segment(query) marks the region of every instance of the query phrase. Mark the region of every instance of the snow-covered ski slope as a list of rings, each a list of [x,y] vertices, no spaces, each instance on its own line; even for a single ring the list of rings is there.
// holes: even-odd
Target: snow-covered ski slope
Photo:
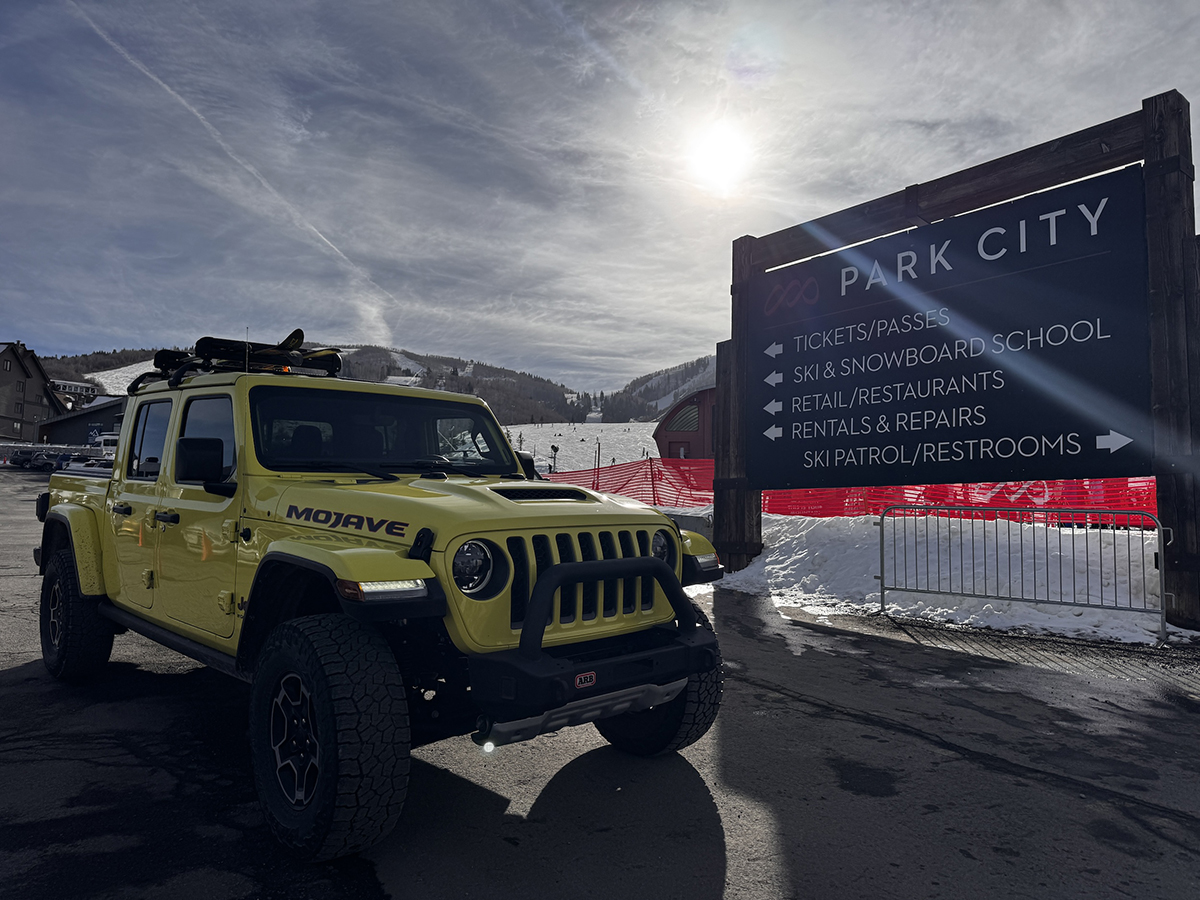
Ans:
[[[601,465],[621,464],[649,457],[658,457],[659,453],[653,439],[653,432],[657,423],[589,423],[580,424],[558,423],[511,425],[505,427],[515,448],[533,453],[538,471],[546,472],[552,457],[551,446],[559,447],[556,470],[560,472],[593,468],[599,444]]]
[[[91,373],[87,373],[85,377],[94,380],[100,385],[103,394],[113,396],[124,395],[130,383],[140,375],[155,369],[151,358],[143,362],[131,364],[123,367]]]
[[[706,357],[707,366],[682,384],[675,384],[674,375],[682,366],[666,370],[647,381],[636,393],[645,398],[661,412],[671,406],[677,400],[697,391],[716,386],[716,371],[715,356]]]

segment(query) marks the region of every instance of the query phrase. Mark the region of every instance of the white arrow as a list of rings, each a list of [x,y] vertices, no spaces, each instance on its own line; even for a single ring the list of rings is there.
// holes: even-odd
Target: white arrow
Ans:
[[[1108,435],[1098,435],[1096,438],[1096,449],[1107,449],[1112,453],[1128,444],[1132,442],[1131,438],[1110,429]]]
[[[783,405],[781,401],[777,400],[773,400],[765,406],[764,410],[768,412],[773,416],[783,409]]]
[[[769,346],[764,352],[765,354],[774,358],[784,351],[783,345],[777,342]]]
[[[783,429],[776,425],[774,425],[764,431],[764,435],[774,441],[783,435]]]
[[[773,387],[779,385],[783,380],[784,376],[780,372],[774,371],[764,379],[765,383]]]

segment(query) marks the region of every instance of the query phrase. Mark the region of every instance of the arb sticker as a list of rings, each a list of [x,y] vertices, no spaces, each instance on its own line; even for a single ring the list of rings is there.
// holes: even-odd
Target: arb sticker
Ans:
[[[575,688],[582,689],[594,686],[596,682],[596,672],[588,672],[577,675],[575,679]]]

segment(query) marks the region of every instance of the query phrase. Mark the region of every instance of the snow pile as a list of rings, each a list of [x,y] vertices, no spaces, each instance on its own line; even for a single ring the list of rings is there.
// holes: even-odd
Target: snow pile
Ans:
[[[587,423],[580,424],[558,423],[510,425],[504,427],[514,448],[533,453],[538,471],[547,472],[552,456],[551,446],[558,446],[556,471],[563,472],[594,468],[598,442],[602,466],[631,462],[650,457],[659,458],[659,452],[652,436],[657,423]]]
[[[1025,544],[1026,579],[1038,580],[1038,596],[1056,598],[1056,589],[1081,598],[1089,594],[1098,603],[1103,589],[1106,605],[1086,607],[956,596],[907,593],[889,589],[886,594],[888,614],[987,628],[1144,643],[1157,641],[1158,613],[1131,611],[1144,605],[1156,611],[1159,603],[1157,572],[1151,568],[1143,580],[1140,552],[1135,541],[1132,561],[1122,561],[1128,548],[1126,535],[1070,529],[1051,529],[1048,536],[1043,526],[1020,526]],[[879,610],[879,529],[873,516],[817,518],[763,515],[764,552],[745,570],[726,575],[721,587],[770,596],[778,607],[799,607],[815,615],[865,615]],[[965,556],[968,587],[973,574],[980,586],[987,577],[990,592],[1006,592],[1008,559],[1001,554],[997,579],[997,556],[977,553],[973,563],[968,543]],[[1082,543],[1076,544],[1074,582],[1065,543],[1061,552],[1055,546],[1059,532],[1083,532],[1082,540],[1092,541],[1086,553]],[[1030,554],[1035,540],[1040,547],[1051,546],[1050,556],[1033,567]],[[927,570],[921,561],[921,577],[938,578],[936,562]],[[988,539],[995,545],[997,523],[989,523]],[[1154,553],[1154,536],[1146,537],[1146,553]],[[1173,641],[1190,633],[1168,628]],[[1013,562],[1014,583],[1020,576],[1017,554]],[[889,551],[883,563],[894,564]],[[1114,596],[1125,609],[1114,608]],[[1026,583],[1026,591],[1033,591],[1032,580]],[[692,514],[710,513],[707,507]],[[1014,532],[1014,554],[1019,543]],[[941,568],[949,571],[945,556]]]

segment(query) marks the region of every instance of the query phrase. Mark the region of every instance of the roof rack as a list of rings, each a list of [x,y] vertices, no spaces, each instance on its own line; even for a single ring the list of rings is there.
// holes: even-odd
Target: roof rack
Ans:
[[[178,387],[184,377],[194,372],[262,372],[336,376],[341,368],[340,350],[336,348],[302,349],[304,337],[302,329],[297,329],[276,345],[205,336],[199,339],[192,352],[164,349],[157,352],[154,358],[155,370],[138,376],[128,387],[127,393],[133,396],[146,382],[166,379],[170,387]]]

